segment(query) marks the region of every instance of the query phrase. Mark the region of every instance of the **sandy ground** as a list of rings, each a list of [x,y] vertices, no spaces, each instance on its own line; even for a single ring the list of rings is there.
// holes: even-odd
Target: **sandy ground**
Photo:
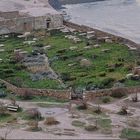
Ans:
[[[134,103],[127,99],[131,98],[131,94],[130,96],[124,99],[118,100],[112,103],[108,104],[103,104],[102,103],[101,108],[108,110],[107,114],[112,121],[112,134],[103,134],[102,135],[100,131],[91,132],[87,132],[82,128],[71,126],[71,122],[76,119],[70,117],[71,115],[66,106],[69,104],[64,104],[64,107],[61,107],[57,106],[60,103],[56,103],[56,106],[57,107],[46,108],[42,108],[37,106],[36,102],[17,102],[20,106],[24,108],[24,109],[35,108],[37,107],[44,117],[50,116],[54,116],[57,120],[61,122],[60,124],[56,126],[47,127],[42,123],[44,122],[39,122],[39,126],[43,127],[43,131],[36,132],[32,132],[26,131],[24,127],[19,129],[19,127],[17,130],[16,126],[8,136],[8,139],[97,139],[95,140],[100,139],[107,140],[111,139],[112,140],[119,139],[119,136],[122,130],[122,129],[127,127],[127,120],[129,116],[123,116],[116,114],[120,109],[122,105],[126,104],[130,104],[128,108],[132,114],[131,117],[140,116],[140,102],[136,103]],[[74,129],[74,136],[62,135],[57,135],[57,132],[65,133],[65,129]],[[80,118],[77,120],[83,121],[87,121],[87,118],[91,117],[90,115],[84,114],[79,113]],[[7,129],[5,128],[1,128],[0,131],[0,136],[4,135]],[[6,103],[10,102],[7,100],[2,100]],[[93,103],[89,103],[90,105],[95,106],[95,104]],[[134,104],[137,104],[137,107],[134,107]],[[51,113],[53,114],[47,114],[47,112]],[[140,93],[138,96],[140,97]]]

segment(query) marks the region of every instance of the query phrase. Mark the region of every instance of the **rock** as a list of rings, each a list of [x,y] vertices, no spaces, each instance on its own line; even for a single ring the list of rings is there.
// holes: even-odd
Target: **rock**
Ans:
[[[0,49],[0,52],[4,52],[6,50],[4,49]]]
[[[23,44],[28,44],[29,45],[35,43],[37,41],[24,41]]]
[[[95,48],[99,48],[101,46],[99,44],[95,44],[94,47]]]
[[[47,46],[42,47],[45,49],[51,49],[51,45],[47,45]]]
[[[127,80],[128,79],[131,79],[133,75],[133,73],[130,73],[126,75]]]
[[[86,38],[89,39],[96,39],[95,35],[87,35]]]
[[[3,37],[7,38],[10,36],[8,35],[6,35]]]
[[[105,42],[107,43],[111,43],[114,42],[110,39],[105,39]]]
[[[102,49],[101,51],[106,53],[111,51],[109,50],[111,49]]]
[[[84,49],[87,49],[85,50],[90,49],[91,49],[91,46],[85,46]]]
[[[79,36],[86,36],[88,34],[86,33],[80,33]]]
[[[4,44],[0,44],[0,47],[4,47]]]
[[[33,41],[37,41],[37,38],[33,38]]]
[[[135,81],[140,80],[140,76],[138,75],[134,75],[130,78],[133,80],[137,80]]]
[[[82,59],[80,62],[80,65],[84,67],[90,67],[92,64],[90,60],[86,59]]]
[[[75,46],[73,46],[68,49],[72,50],[75,50],[79,47]]]
[[[4,60],[0,58],[0,63]]]

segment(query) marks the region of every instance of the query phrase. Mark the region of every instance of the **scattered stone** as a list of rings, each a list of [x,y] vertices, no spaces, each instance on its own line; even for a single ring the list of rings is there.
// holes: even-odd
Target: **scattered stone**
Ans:
[[[135,81],[140,80],[140,76],[138,75],[134,75],[130,78],[133,80],[137,80]]]
[[[94,35],[90,34],[92,35],[87,35],[86,38],[89,39],[95,39],[96,38],[95,35]]]
[[[22,43],[30,45],[31,44],[35,43],[37,41],[25,41]]]
[[[4,60],[0,58],[0,63]]]
[[[80,33],[79,36],[86,36],[88,34],[86,33]]]
[[[111,49],[102,49],[101,51],[106,53],[111,51],[109,50]]]
[[[0,47],[4,47],[4,44],[0,44]]]
[[[37,38],[33,38],[33,41],[37,41]]]
[[[87,59],[83,59],[80,61],[80,65],[84,67],[88,67],[92,65],[91,61]]]
[[[128,44],[124,44],[130,49],[128,50],[133,51],[137,50],[137,48],[132,46]]]
[[[91,49],[91,46],[85,46],[84,49]]]
[[[88,30],[87,35],[94,34],[95,34],[95,31],[89,31]]]
[[[94,47],[95,48],[99,48],[101,46],[99,44],[95,44]]]
[[[127,80],[128,79],[131,79],[133,75],[133,73],[130,73],[126,75]]]
[[[6,50],[4,49],[0,49],[0,52],[4,52]]]
[[[108,43],[112,43],[113,41],[110,39],[108,38],[104,40],[106,41],[104,42]]]
[[[6,35],[3,37],[7,38],[10,36],[8,35]]]
[[[79,47],[75,46],[73,46],[68,49],[72,50],[75,50]]]

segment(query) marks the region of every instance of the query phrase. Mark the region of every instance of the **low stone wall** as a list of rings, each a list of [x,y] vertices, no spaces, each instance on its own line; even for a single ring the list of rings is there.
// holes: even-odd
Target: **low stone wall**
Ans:
[[[70,91],[68,90],[57,90],[47,89],[43,89],[27,88],[19,88],[5,81],[0,79],[0,82],[4,83],[9,91],[10,91],[18,95],[27,94],[25,93],[30,93],[31,95],[46,96],[50,97],[54,97],[58,99],[69,99],[70,95]]]
[[[22,95],[23,94],[27,93],[27,92],[31,94],[31,95],[44,96],[54,97],[58,99],[66,99],[68,100],[71,95],[71,91],[69,90],[59,90],[47,89],[43,89],[27,88],[18,88],[15,86],[5,81],[0,79],[0,82],[5,83],[6,86],[8,90],[9,90],[15,93],[16,94]],[[95,98],[96,97],[109,96],[110,95],[117,90],[120,90],[126,94],[140,93],[140,86],[138,87],[131,87],[125,88],[127,87],[121,88],[116,88],[106,89],[90,91],[86,91],[84,92],[85,98],[88,101],[93,101]]]
[[[99,37],[103,37],[107,36],[111,38],[114,42],[123,44],[127,44],[133,47],[140,48],[140,44],[138,44],[128,39],[118,36],[110,34],[111,33],[104,32],[100,30],[89,27],[88,26],[80,25],[70,22],[66,21],[64,21],[64,25],[65,25],[72,28],[77,30],[80,31],[85,32],[90,31],[94,31],[96,36]]]
[[[86,91],[85,94],[85,98],[86,100],[91,101],[95,99],[95,97],[109,96],[110,95],[114,92],[118,93],[116,92],[120,90],[121,90],[122,93],[129,94],[140,93],[140,86],[138,87],[131,87],[125,88],[127,87],[121,88],[115,88],[107,89],[92,91]]]

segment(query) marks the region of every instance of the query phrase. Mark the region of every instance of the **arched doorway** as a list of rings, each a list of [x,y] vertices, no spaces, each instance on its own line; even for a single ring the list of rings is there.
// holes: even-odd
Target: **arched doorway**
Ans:
[[[50,28],[51,23],[51,19],[49,17],[46,21],[46,27],[47,29]]]

